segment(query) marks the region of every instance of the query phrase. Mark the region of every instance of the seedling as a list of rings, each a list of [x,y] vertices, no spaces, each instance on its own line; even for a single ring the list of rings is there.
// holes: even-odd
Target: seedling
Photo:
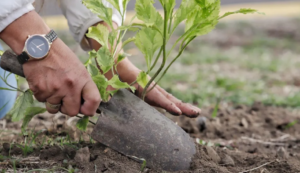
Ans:
[[[121,6],[118,0],[107,0],[120,14],[122,18],[121,25],[116,28],[113,27],[112,14],[112,9],[105,6],[101,0],[83,0],[83,4],[105,22],[112,29],[111,33],[105,26],[100,24],[89,28],[86,36],[93,39],[103,46],[98,50],[93,50],[89,52],[90,57],[84,64],[96,85],[104,102],[108,101],[109,97],[114,95],[118,89],[127,88],[135,92],[133,84],[137,83],[144,89],[140,98],[145,99],[146,95],[159,83],[172,65],[182,54],[188,45],[196,38],[200,36],[205,35],[212,31],[218,23],[220,19],[236,13],[246,14],[249,13],[257,13],[257,10],[244,8],[233,12],[228,12],[220,16],[220,0],[183,0],[177,10],[174,8],[176,4],[176,0],[158,0],[163,8],[163,16],[153,6],[154,0],[137,0],[135,4],[135,10],[136,14],[132,19],[130,23],[126,25],[124,22],[125,18],[125,10],[129,0],[122,0]],[[122,48],[126,45],[131,42],[135,43],[136,47],[143,53],[147,66],[137,77],[136,81],[130,84],[120,80],[117,68],[118,64],[128,56],[127,54],[122,52]],[[32,107],[34,101],[31,90],[23,91],[13,88],[23,93],[18,98],[11,112],[13,122],[24,119],[22,129],[25,129],[28,123],[34,115],[47,111],[42,108]],[[167,43],[176,29],[181,23],[185,23],[185,31],[174,43],[171,49],[167,51]],[[88,122],[89,117],[84,117],[78,121],[77,127],[84,131]],[[128,30],[135,31],[135,36],[124,41],[124,37]],[[110,79],[106,78],[105,74],[110,71],[114,76]],[[179,47],[177,55],[173,57],[175,47]],[[111,91],[106,90],[109,85],[117,90]],[[132,22],[136,18],[142,22],[138,23]],[[154,73],[151,79],[149,73],[153,71]],[[170,60],[169,65],[166,60]],[[100,71],[96,66],[99,65]],[[157,56],[154,56],[157,51]]]
[[[141,172],[143,172],[145,168],[147,163],[145,159],[143,159],[142,167],[141,168]]]
[[[23,155],[26,156],[29,154],[33,152],[33,147],[30,145],[26,143],[24,143],[24,146],[19,144],[15,144],[20,148],[21,148]]]
[[[220,97],[219,99],[218,97],[217,102],[215,106],[211,116],[212,118],[216,118],[218,114],[219,109],[219,105],[221,101]]]
[[[299,121],[295,120],[291,122],[286,125],[285,128],[286,129],[293,127],[296,123],[297,125],[297,122]]]

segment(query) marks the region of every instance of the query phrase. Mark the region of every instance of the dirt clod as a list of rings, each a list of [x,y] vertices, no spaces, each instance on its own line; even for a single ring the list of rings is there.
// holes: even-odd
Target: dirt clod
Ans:
[[[205,146],[205,148],[204,148],[207,153],[207,154],[214,162],[218,164],[221,160],[220,156],[219,156],[215,150],[211,147],[209,146]]]
[[[289,155],[287,151],[282,147],[281,146],[277,152],[277,157],[279,157],[281,159],[288,159]]]
[[[225,166],[235,166],[235,162],[234,161],[229,155],[225,154],[222,158],[220,163]]]
[[[74,159],[76,162],[81,163],[86,163],[90,161],[90,152],[88,147],[84,147],[86,148],[82,148],[77,151],[75,156]]]

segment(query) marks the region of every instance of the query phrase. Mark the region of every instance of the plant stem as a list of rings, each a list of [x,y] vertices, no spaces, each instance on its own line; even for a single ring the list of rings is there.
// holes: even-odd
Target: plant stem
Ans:
[[[173,8],[170,15],[169,28],[168,32],[171,33],[172,24],[173,16],[173,10],[174,10]]]
[[[17,91],[24,93],[24,91],[23,91],[18,88],[14,87],[9,84],[8,83],[5,79],[2,78],[2,76],[0,76],[1,80],[3,80],[4,83],[8,86],[16,90]]]
[[[155,66],[162,52],[163,48],[161,46],[159,53],[156,58],[154,63],[152,65],[150,69],[150,70],[147,71],[147,74],[151,72]]]
[[[158,70],[150,80],[145,87],[142,93],[142,98],[144,101],[147,90],[156,77],[157,77],[163,68],[164,68],[166,60],[166,50],[167,34],[167,29],[168,19],[166,18],[167,14],[167,11],[165,5],[164,8],[164,14],[165,18],[164,23],[163,44],[163,61],[159,69]]]
[[[181,55],[189,43],[196,38],[196,36],[194,37],[188,41],[186,45],[181,50],[178,54],[172,61],[165,70],[159,79],[155,84],[147,93],[151,91],[159,82],[166,73],[170,67]]]
[[[177,39],[175,43],[173,45],[169,52],[168,51],[167,58],[169,55],[176,46],[180,40],[192,33],[193,31],[199,27],[203,24],[211,24],[208,22],[201,22],[203,23],[199,23],[194,25],[187,31]]]

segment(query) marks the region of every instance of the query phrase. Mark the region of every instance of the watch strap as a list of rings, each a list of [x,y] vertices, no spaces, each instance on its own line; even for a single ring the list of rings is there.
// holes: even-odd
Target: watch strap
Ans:
[[[52,30],[45,36],[46,38],[46,40],[47,38],[49,42],[52,43],[57,37],[57,35],[54,30]]]
[[[27,62],[30,58],[26,52],[24,51],[19,55],[18,54],[17,58],[20,64],[23,64]]]

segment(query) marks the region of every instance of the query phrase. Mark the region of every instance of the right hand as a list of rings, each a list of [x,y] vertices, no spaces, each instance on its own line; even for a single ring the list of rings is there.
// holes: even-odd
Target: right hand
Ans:
[[[59,111],[70,116],[74,116],[80,113],[89,116],[93,116],[96,112],[101,100],[99,91],[84,66],[70,49],[58,37],[52,44],[49,54],[45,59],[36,61],[30,61],[24,64],[23,65],[23,70],[29,86],[37,100],[41,102],[48,102],[53,105],[62,104],[59,109],[53,109],[47,106],[47,110],[51,113],[56,113]],[[8,25],[0,34],[0,38],[17,54],[21,54],[24,47],[25,42],[28,35],[49,33],[50,29],[43,21],[41,17],[34,11],[30,11]],[[80,103],[83,98],[84,104]]]
[[[46,105],[47,109],[49,113],[56,113],[59,111],[70,116],[76,116],[79,112],[87,116],[93,116],[96,112],[101,100],[99,92],[96,86],[84,66],[70,49],[58,38],[52,44],[49,54],[45,59],[36,61],[29,61],[23,65],[23,69],[30,88],[33,92],[36,99],[41,102],[47,102],[53,105],[62,104],[60,109],[54,109]],[[83,97],[84,103],[80,104]]]

